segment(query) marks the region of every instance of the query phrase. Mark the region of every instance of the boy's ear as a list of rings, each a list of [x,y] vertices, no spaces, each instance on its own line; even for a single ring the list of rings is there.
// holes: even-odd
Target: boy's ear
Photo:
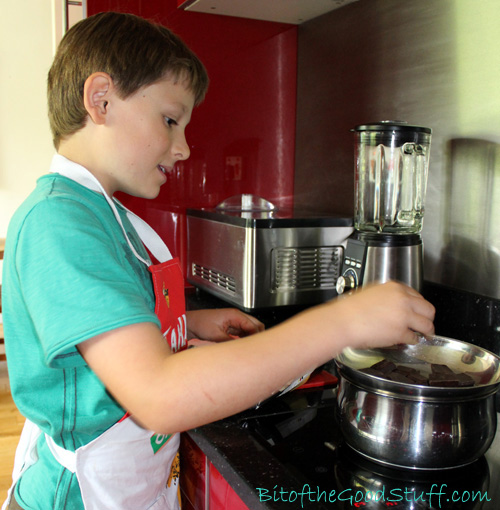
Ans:
[[[83,95],[84,105],[90,117],[95,124],[103,124],[106,119],[106,110],[111,89],[113,88],[113,80],[109,74],[102,72],[96,72],[89,76],[85,82]]]

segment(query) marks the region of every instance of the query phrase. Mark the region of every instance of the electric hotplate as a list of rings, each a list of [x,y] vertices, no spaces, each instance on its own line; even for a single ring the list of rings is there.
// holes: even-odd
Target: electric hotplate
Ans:
[[[394,508],[408,510],[435,510],[440,508],[493,510],[500,506],[500,492],[498,480],[500,469],[500,440],[498,436],[489,452],[474,463],[464,467],[438,472],[392,468],[374,463],[350,449],[344,442],[337,423],[337,413],[335,389],[321,389],[297,390],[240,415],[237,424],[246,429],[257,442],[285,467],[290,474],[290,486],[269,485],[265,497],[290,502],[290,508],[341,509],[351,510],[355,508],[377,509]]]

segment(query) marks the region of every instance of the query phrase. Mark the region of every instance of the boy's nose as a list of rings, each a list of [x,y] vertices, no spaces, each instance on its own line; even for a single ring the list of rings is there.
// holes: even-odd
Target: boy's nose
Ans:
[[[187,143],[186,136],[183,134],[177,137],[173,145],[172,151],[173,149],[174,157],[178,160],[185,160],[189,158],[190,154],[190,149]]]

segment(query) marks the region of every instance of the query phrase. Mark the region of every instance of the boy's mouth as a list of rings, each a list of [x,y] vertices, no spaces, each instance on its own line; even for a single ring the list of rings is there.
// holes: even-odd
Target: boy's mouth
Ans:
[[[167,168],[161,165],[158,165],[158,169],[165,175],[167,174]]]

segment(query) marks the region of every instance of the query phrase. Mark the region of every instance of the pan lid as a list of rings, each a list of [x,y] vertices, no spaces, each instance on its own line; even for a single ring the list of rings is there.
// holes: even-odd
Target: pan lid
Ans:
[[[366,350],[347,348],[335,359],[341,373],[354,380],[377,391],[384,391],[401,394],[417,398],[422,396],[433,397],[450,397],[465,396],[469,394],[488,393],[495,391],[500,383],[500,357],[478,346],[458,340],[437,336],[428,336],[420,335],[416,345],[399,344],[395,346],[384,348],[367,349]],[[425,375],[432,371],[431,365],[445,366],[456,374],[466,374],[474,379],[474,386],[462,387],[431,386],[393,381],[362,371],[384,360],[391,362],[398,366],[403,366],[414,369]]]

